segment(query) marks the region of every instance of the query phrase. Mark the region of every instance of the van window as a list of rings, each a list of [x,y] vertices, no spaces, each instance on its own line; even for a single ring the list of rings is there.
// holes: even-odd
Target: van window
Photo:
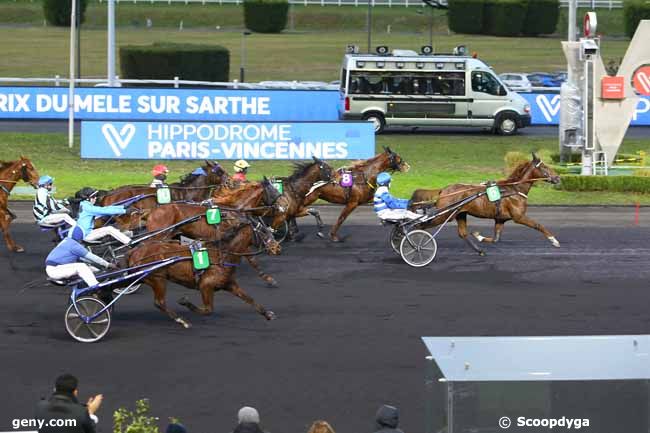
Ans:
[[[500,85],[496,78],[491,74],[486,72],[480,71],[473,71],[471,77],[472,75],[472,90],[476,92],[487,93],[493,95],[499,95],[499,91]]]
[[[341,90],[345,91],[345,90],[347,87],[347,83],[346,81],[347,77],[347,73],[346,69],[342,69],[341,74],[340,80],[340,84]]]
[[[348,92],[352,94],[381,94],[404,95],[431,95],[460,96],[465,95],[465,72],[449,72],[413,73],[406,71],[350,71],[350,87]]]

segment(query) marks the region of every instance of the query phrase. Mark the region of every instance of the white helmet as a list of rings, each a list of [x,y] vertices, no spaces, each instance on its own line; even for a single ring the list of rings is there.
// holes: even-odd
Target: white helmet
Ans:
[[[241,159],[237,161],[236,161],[234,165],[234,168],[235,172],[241,172],[250,167],[250,164],[246,161]]]

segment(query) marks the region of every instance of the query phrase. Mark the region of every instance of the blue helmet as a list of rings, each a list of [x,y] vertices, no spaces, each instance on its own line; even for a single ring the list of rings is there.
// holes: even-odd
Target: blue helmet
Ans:
[[[389,173],[385,172],[381,172],[377,177],[377,184],[380,185],[387,185],[389,184],[391,180],[391,176]]]
[[[197,176],[206,176],[207,174],[203,168],[201,167],[197,168],[190,174]]]
[[[52,184],[54,180],[51,176],[47,175],[44,175],[39,178],[38,183],[39,186],[44,186],[50,184]]]

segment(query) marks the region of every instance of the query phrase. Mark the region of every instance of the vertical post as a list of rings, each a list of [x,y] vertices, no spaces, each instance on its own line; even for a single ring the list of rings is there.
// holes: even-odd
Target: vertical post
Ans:
[[[433,35],[433,29],[434,13],[434,9],[433,7],[429,7],[430,11],[429,30],[429,44],[432,48],[433,46],[433,41],[432,43]]]
[[[372,5],[371,1],[373,0],[368,0],[367,22],[367,53],[371,53],[371,43],[372,23]]]
[[[571,42],[576,40],[576,33],[577,35],[576,26],[577,0],[569,0],[568,27],[568,38],[567,40]]]
[[[69,117],[68,122],[68,142],[69,148],[73,148],[74,134],[74,97],[75,75],[75,64],[76,20],[76,8],[77,0],[71,0],[70,38],[70,60],[69,67],[70,69],[69,76],[70,74],[68,98],[68,113]]]
[[[107,76],[108,87],[114,87],[115,67],[115,0],[108,0],[107,35]]]
[[[248,31],[244,31],[243,33],[242,31],[241,48],[240,71],[240,77],[239,82],[244,84],[245,80],[245,73],[246,51],[246,45],[245,41],[246,37],[247,36],[251,34],[252,33]]]
[[[453,382],[448,380],[447,385],[447,433],[453,433],[454,429],[454,397]]]
[[[81,40],[80,36],[81,32],[81,9],[80,0],[76,0],[76,46],[77,44],[76,51],[76,77],[81,79]]]

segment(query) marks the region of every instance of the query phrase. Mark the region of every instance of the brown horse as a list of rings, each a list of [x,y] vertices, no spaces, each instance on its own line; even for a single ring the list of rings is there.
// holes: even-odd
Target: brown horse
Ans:
[[[231,185],[230,177],[219,163],[205,160],[205,165],[201,167],[205,174],[196,174],[190,173],[182,177],[180,182],[169,184],[172,202],[199,202],[207,199],[213,191],[225,185]],[[97,205],[106,206],[141,195],[145,197],[130,205],[145,212],[142,212],[116,217],[115,220],[120,228],[131,230],[137,229],[149,213],[145,211],[158,207],[156,196],[157,188],[141,185],[126,185],[100,195]],[[103,219],[96,219],[97,228],[103,224]]]
[[[371,201],[376,187],[376,180],[378,173],[386,171],[394,172],[395,171],[406,172],[411,168],[400,156],[388,147],[383,147],[384,151],[370,159],[357,162],[351,166],[340,169],[336,172],[333,180],[309,193],[305,199],[304,206],[308,206],[320,198],[328,202],[345,205],[335,224],[331,229],[329,235],[330,240],[334,242],[342,241],[337,235],[338,230],[350,213],[360,205]],[[341,186],[341,177],[346,171],[353,176],[353,184],[350,188]],[[313,211],[320,225],[322,225],[318,211]]]
[[[282,208],[283,212],[277,212],[273,214],[271,225],[274,229],[278,229],[287,219],[289,222],[289,239],[297,240],[301,239],[297,236],[298,229],[294,218],[306,216],[310,214],[315,216],[314,211],[308,209],[304,206],[306,194],[316,182],[330,182],[332,178],[332,168],[325,162],[313,156],[313,162],[294,163],[294,173],[282,181],[284,190],[282,196],[278,199],[278,203]]]
[[[215,190],[210,198],[210,203],[223,207],[238,209],[255,209],[250,212],[259,216],[263,216],[271,212],[273,207],[277,211],[283,211],[276,203],[280,197],[280,194],[270,181],[265,176],[261,182],[241,182],[232,187],[226,187]]]
[[[189,322],[167,307],[166,298],[166,282],[171,281],[192,289],[200,290],[203,305],[199,308],[184,297],[178,303],[195,312],[204,315],[211,314],[214,309],[214,292],[220,290],[226,290],[254,307],[256,311],[268,320],[275,319],[275,314],[255,302],[239,285],[235,279],[235,273],[242,257],[250,248],[256,236],[261,238],[267,253],[273,255],[279,254],[280,246],[273,238],[272,232],[265,226],[250,217],[240,217],[237,223],[230,228],[221,241],[204,243],[208,248],[211,266],[202,272],[195,272],[191,260],[181,261],[153,273],[142,281],[152,287],[154,295],[154,305],[174,320],[187,328],[191,326]],[[181,245],[176,241],[153,241],[142,244],[130,252],[128,262],[131,267],[177,256],[192,256],[189,247]]]
[[[151,211],[146,223],[147,232],[152,232],[163,229],[191,217],[205,214],[207,208],[203,206],[176,203],[161,206]],[[205,218],[179,226],[173,231],[164,232],[155,238],[169,238],[181,234],[190,238],[217,241],[222,238],[224,231],[229,229],[233,218],[237,218],[241,212],[224,211],[224,221],[217,226],[208,224]],[[263,182],[245,184],[233,190],[233,197],[239,197],[240,190],[244,190],[248,193],[243,197],[243,201],[237,202],[233,200],[227,201],[228,205],[235,209],[245,210],[258,207],[262,204],[269,207],[278,199],[279,193],[268,180],[264,178]],[[246,260],[257,273],[260,278],[272,287],[277,287],[278,283],[274,278],[263,271],[254,256],[246,256]],[[224,206],[225,198],[219,205]],[[248,197],[255,197],[255,200],[249,200]]]
[[[8,202],[11,191],[17,183],[21,180],[32,185],[34,188],[38,188],[38,183],[39,175],[32,163],[28,158],[21,156],[19,160],[6,162],[0,161],[0,225],[8,250],[15,252],[24,252],[24,248],[14,242],[9,232],[9,226],[16,217],[8,208]]]
[[[476,251],[481,255],[486,254],[468,237],[467,222],[467,215],[482,218],[494,219],[495,223],[494,232],[494,237],[485,237],[476,232],[471,234],[480,242],[494,243],[499,241],[504,224],[510,220],[540,231],[556,248],[561,246],[552,233],[526,215],[528,193],[536,181],[541,180],[555,184],[559,183],[560,178],[551,168],[547,166],[533,153],[531,161],[520,164],[507,179],[497,181],[501,192],[501,200],[492,203],[485,194],[454,212],[458,227],[458,234],[463,239]],[[438,209],[442,209],[476,193],[485,190],[485,185],[455,184],[439,190],[416,190],[413,194],[411,200],[413,208],[434,203]],[[445,214],[427,223],[423,228],[436,226],[443,223],[450,214]]]

